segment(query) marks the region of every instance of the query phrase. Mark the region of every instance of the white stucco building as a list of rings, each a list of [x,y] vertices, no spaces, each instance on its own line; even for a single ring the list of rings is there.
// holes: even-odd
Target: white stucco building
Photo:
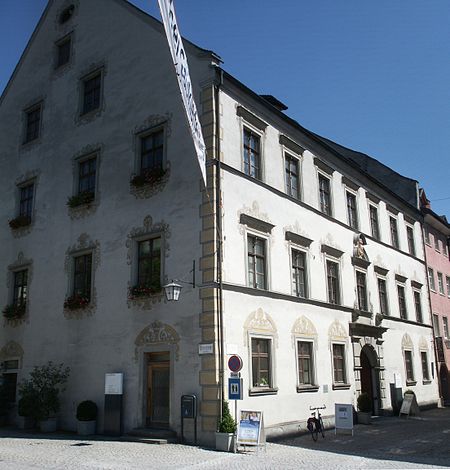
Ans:
[[[218,56],[185,41],[197,104],[201,115],[208,156],[208,187],[205,192],[186,121],[162,25],[124,0],[81,0],[58,2],[50,1],[0,101],[0,298],[8,311],[0,331],[0,355],[9,384],[26,377],[31,368],[51,360],[69,365],[71,373],[60,416],[61,427],[74,430],[76,403],[91,398],[102,410],[105,373],[124,373],[124,432],[140,427],[165,427],[180,432],[180,395],[195,394],[199,401],[199,437],[205,444],[213,440],[222,397],[226,395],[226,363],[229,353],[243,357],[244,398],[239,408],[263,410],[267,434],[295,431],[309,417],[309,406],[326,404],[325,415],[332,417],[335,403],[354,403],[361,390],[373,397],[373,413],[392,413],[391,385],[415,391],[419,404],[433,406],[438,400],[423,244],[416,182],[401,176],[375,160],[313,134],[284,114],[284,105],[271,96],[259,96],[221,69]],[[159,287],[173,278],[191,281],[193,260],[196,264],[196,288],[186,285],[178,302],[166,302]],[[213,354],[199,354],[199,345],[213,345]]]

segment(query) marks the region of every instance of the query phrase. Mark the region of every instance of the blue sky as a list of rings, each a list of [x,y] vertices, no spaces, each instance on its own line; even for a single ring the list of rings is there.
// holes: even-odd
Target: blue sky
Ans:
[[[362,151],[378,159],[400,173],[418,180],[425,189],[435,211],[450,216],[450,2],[446,0],[277,0],[174,0],[181,31],[184,36],[202,47],[213,50],[223,58],[225,69],[255,91],[262,94],[272,94],[289,106],[287,114],[311,130],[356,150]],[[0,91],[4,88],[46,4],[46,0],[0,0]],[[134,4],[159,18],[157,0],[132,0]]]

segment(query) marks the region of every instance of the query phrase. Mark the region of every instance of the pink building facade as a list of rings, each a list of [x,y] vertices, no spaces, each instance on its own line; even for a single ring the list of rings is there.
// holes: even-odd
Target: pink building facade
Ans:
[[[445,216],[439,216],[432,209],[429,201],[426,197],[425,192],[421,190],[420,199],[422,212],[424,216],[424,238],[429,287],[435,344],[437,367],[440,389],[440,394],[445,404],[450,405],[450,304],[450,262],[449,255],[450,225]]]

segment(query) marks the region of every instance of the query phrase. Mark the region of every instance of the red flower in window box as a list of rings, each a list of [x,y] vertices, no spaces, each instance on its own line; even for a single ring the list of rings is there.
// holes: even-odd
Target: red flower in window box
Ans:
[[[145,297],[149,297],[150,296],[158,293],[161,292],[161,286],[159,282],[155,282],[154,284],[146,286],[144,285],[137,285],[129,289],[129,293],[128,295],[129,299],[133,299]]]
[[[140,174],[133,177],[130,184],[136,187],[139,187],[147,185],[152,185],[159,182],[163,177],[166,173],[166,170],[159,168],[155,168],[151,169],[143,170]]]
[[[22,215],[21,215],[17,217],[16,218],[9,221],[9,225],[12,229],[16,229],[27,226],[31,224],[31,217]]]
[[[13,319],[20,318],[25,314],[26,310],[26,302],[22,302],[20,303],[15,303],[7,305],[2,311],[5,318],[9,319]]]
[[[76,294],[67,298],[66,299],[64,303],[64,308],[66,309],[73,310],[82,309],[88,306],[90,302],[90,301],[89,297],[81,295]]]

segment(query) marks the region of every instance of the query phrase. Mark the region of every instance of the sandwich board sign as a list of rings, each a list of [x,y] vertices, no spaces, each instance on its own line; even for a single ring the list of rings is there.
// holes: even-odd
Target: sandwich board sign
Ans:
[[[258,446],[265,445],[265,437],[262,411],[240,410],[240,417],[238,425],[237,441],[237,445],[248,446]]]
[[[335,403],[335,435],[339,429],[346,430],[350,430],[353,436],[353,408],[352,404],[341,404]]]

